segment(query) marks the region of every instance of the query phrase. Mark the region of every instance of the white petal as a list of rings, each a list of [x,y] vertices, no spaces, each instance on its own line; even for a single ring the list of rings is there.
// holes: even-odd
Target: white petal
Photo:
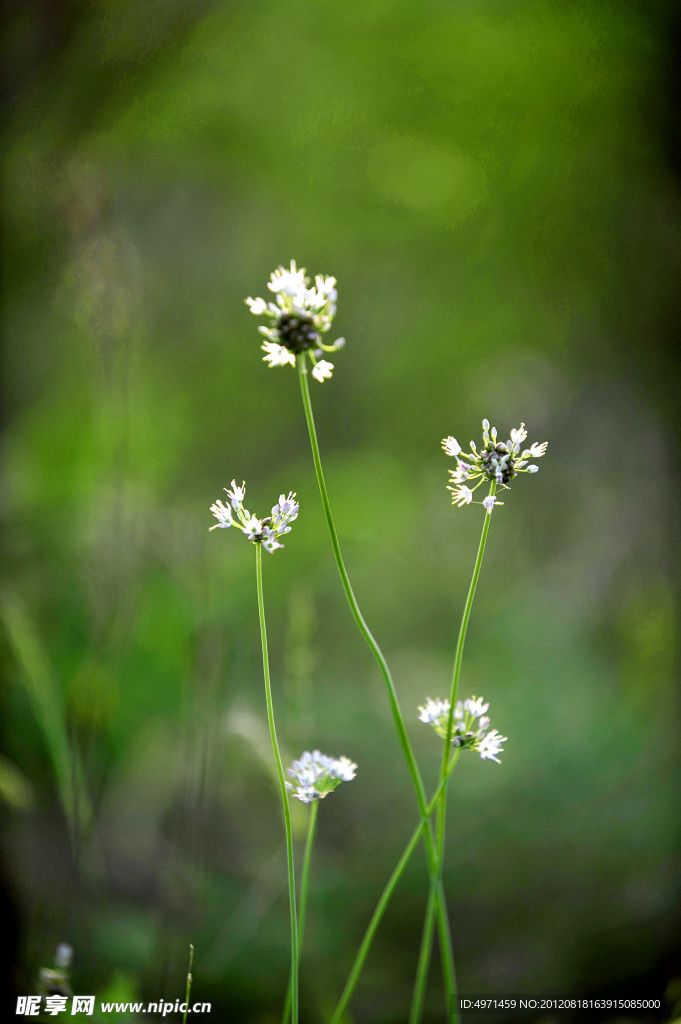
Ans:
[[[331,377],[333,369],[333,364],[325,360],[321,360],[312,368],[312,373],[313,377],[320,382]]]
[[[545,453],[547,449],[548,442],[546,442],[539,444],[535,442],[531,445],[530,452],[531,457],[535,458],[542,457]]]
[[[456,439],[450,436],[443,439],[441,443],[445,453],[455,458],[461,451],[461,447]]]
[[[249,306],[251,311],[254,315],[261,315],[267,311],[267,304],[263,298],[252,298],[250,297],[245,300]]]

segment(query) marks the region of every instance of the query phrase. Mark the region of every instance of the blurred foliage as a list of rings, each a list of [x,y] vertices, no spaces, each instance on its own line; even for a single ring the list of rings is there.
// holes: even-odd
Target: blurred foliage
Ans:
[[[660,994],[678,987],[679,804],[676,555],[679,279],[681,264],[678,106],[672,70],[680,13],[669,3],[366,0],[363,4],[204,0],[16,3],[5,13],[5,114],[3,608],[3,759],[0,763],[5,879],[22,928],[14,984],[26,993],[60,940],[74,945],[73,989],[118,998],[176,999],[184,990],[188,942],[196,946],[194,990],[220,1020],[277,1021],[287,977],[287,918],[282,830],[266,729],[252,548],[232,533],[210,532],[209,506],[233,476],[248,481],[251,509],[268,509],[282,490],[297,489],[302,511],[284,551],[265,561],[265,589],[280,737],[288,759],[313,746],[358,761],[358,779],[321,808],[303,970],[304,1021],[320,1022],[338,994],[373,905],[415,822],[415,806],[378,673],[346,610],[321,513],[294,373],[265,369],[244,296],[262,294],[270,271],[290,259],[339,278],[338,331],[349,339],[332,380],[312,394],[330,491],[351,577],[366,616],[388,655],[424,774],[434,784],[439,753],[414,711],[426,696],[444,694],[480,523],[479,509],[449,507],[441,436],[478,437],[482,415],[505,431],[522,420],[551,447],[537,477],[521,479],[494,520],[469,636],[462,686],[491,700],[495,723],[509,738],[502,768],[467,757],[453,777],[447,883],[461,990]],[[403,1021],[413,979],[427,884],[422,856],[416,858],[389,912],[353,1005],[356,1024]],[[434,965],[427,1020],[442,1020],[442,997]],[[301,841],[306,809],[294,807]]]

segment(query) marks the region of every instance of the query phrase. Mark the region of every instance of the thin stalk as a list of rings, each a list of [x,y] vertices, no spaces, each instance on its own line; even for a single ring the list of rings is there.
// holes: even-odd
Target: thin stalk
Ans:
[[[299,957],[302,950],[309,883],[310,865],[319,805],[319,800],[314,800],[311,805],[301,878],[299,905],[299,931],[298,935],[299,949]]]
[[[426,817],[426,795],[420,772],[408,737],[391,674],[385,658],[364,619],[355,598],[343,560],[324,478],[309,391],[307,376],[306,356],[304,352],[297,357],[297,364],[301,393],[310,440],[316,475],[335,559],[345,593],[353,616],[360,631],[376,660],[384,680],[393,717],[404,757],[411,776],[421,817]],[[437,848],[430,825],[423,832],[431,884],[437,885],[437,915],[446,995],[450,1005],[455,1005],[456,979],[452,945],[443,887],[438,872]]]
[[[306,842],[302,869],[298,911],[298,960],[301,960],[305,923],[311,856],[315,833],[319,803],[317,799],[311,803]],[[282,1024],[288,1024],[291,1006],[291,981],[290,978],[287,992]]]
[[[185,1009],[183,1017],[183,1024],[186,1024],[191,989],[193,977],[192,970],[193,965],[194,949],[193,944],[190,944],[189,966],[188,967],[185,1003]]]
[[[291,934],[291,1002],[292,1024],[298,1024],[298,934],[295,889],[295,876],[293,854],[293,843],[289,802],[283,766],[277,740],[275,725],[269,666],[262,579],[262,544],[255,543],[258,604],[262,647],[264,681],[266,693],[267,713],[270,732],[280,786],[283,807],[286,836]]]
[[[340,1024],[344,1012],[357,984],[378,926],[390,900],[411,857],[424,831],[441,795],[456,764],[460,751],[457,749],[449,766],[445,780],[441,781],[435,793],[426,807],[425,812],[408,843],[383,891],[366,930],[341,997],[329,1024]]]
[[[421,1012],[431,958],[434,928],[434,917],[437,888],[431,881],[426,908],[415,984],[413,993],[409,1019],[409,1024],[414,1024],[419,1020]]]
[[[491,518],[491,514],[486,511],[479,546],[459,631],[455,653],[450,699],[450,706],[440,772],[440,783],[447,779],[453,729],[454,713],[467,630],[482,563]],[[430,893],[425,919],[409,1024],[418,1024],[421,1016],[431,955],[433,928],[432,912],[428,914],[432,899]],[[447,787],[444,786],[438,805],[436,833],[437,837],[438,881],[442,883],[445,849]],[[494,495],[496,488],[496,482],[492,482],[490,495]],[[431,893],[436,883],[431,876]]]

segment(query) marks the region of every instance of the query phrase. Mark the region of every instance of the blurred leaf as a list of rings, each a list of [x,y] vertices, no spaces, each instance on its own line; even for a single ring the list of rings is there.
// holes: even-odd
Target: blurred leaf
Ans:
[[[23,606],[15,595],[4,592],[0,599],[0,613],[17,660],[22,670],[22,678],[51,760],[63,807],[74,842],[92,822],[92,810],[77,757],[68,739],[62,705],[56,690],[46,655]]]
[[[0,799],[4,800],[11,806],[17,809],[26,811],[33,808],[35,800],[33,789],[29,782],[17,767],[4,757],[0,755]]]

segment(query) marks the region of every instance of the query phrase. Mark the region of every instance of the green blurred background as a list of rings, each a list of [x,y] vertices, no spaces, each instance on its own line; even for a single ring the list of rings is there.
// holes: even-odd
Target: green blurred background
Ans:
[[[297,489],[302,511],[284,551],[265,557],[265,586],[279,735],[287,760],[314,746],[359,762],[358,777],[321,806],[302,979],[305,1024],[327,1020],[376,899],[417,818],[379,674],[348,613],[326,535],[294,371],[266,369],[245,295],[264,295],[270,270],[291,260],[339,279],[337,331],[348,339],[330,383],[311,383],[327,479],[351,578],[366,616],[387,654],[428,786],[438,774],[439,742],[415,717],[423,698],[445,694],[482,511],[450,507],[440,437],[477,438],[485,415],[505,434],[521,421],[550,448],[537,476],[520,478],[493,521],[466,651],[462,688],[491,700],[493,724],[509,737],[502,766],[465,756],[453,779],[446,879],[461,991],[667,995],[667,1019],[681,991],[678,692],[675,679],[679,284],[681,248],[678,4],[542,0],[281,1],[159,0],[13,2],[5,14],[4,372],[2,657],[5,668],[1,777],[5,917],[20,938],[10,984],[27,993],[60,940],[74,945],[74,991],[121,999],[181,997],[190,940],[196,947],[194,995],[213,1002],[212,1021],[277,1022],[287,975],[287,908],[283,833],[265,717],[252,548],[233,531],[209,533],[209,506],[233,477],[248,481],[248,507],[263,514],[282,490]],[[419,851],[384,922],[352,1008],[355,1024],[398,1024],[406,1019],[428,885]],[[434,957],[426,1021],[443,1020],[439,965]],[[307,809],[295,805],[295,828],[302,839]]]

